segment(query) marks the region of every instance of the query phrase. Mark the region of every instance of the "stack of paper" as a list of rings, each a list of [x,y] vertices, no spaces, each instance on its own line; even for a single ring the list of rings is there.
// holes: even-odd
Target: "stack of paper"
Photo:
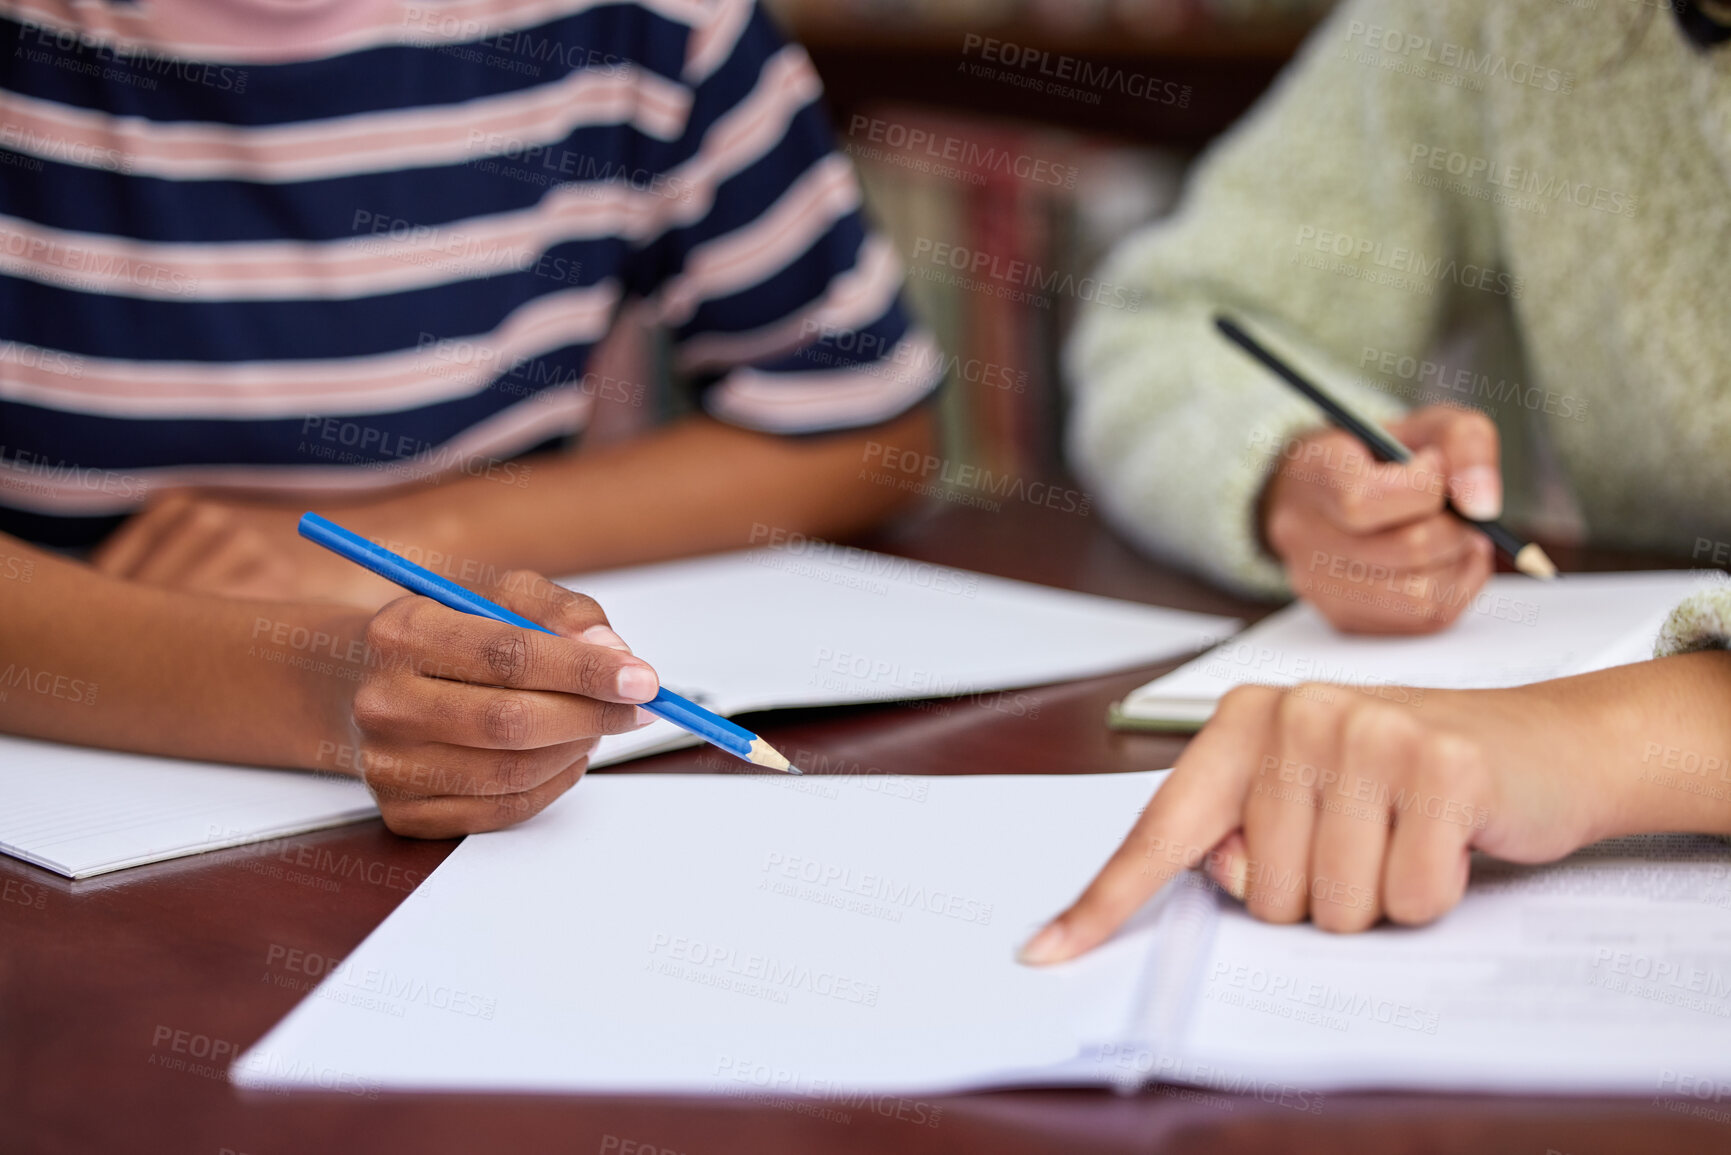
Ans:
[[[1420,637],[1378,637],[1337,633],[1309,604],[1295,603],[1175,671],[1134,690],[1113,713],[1114,726],[1189,731],[1206,722],[1225,691],[1242,684],[1285,686],[1314,681],[1360,686],[1412,686],[1448,689],[1498,688],[1563,677],[1650,658],[1660,628],[1670,611],[1692,592],[1724,577],[1699,571],[1567,575],[1551,583],[1514,575],[1495,575],[1447,631]]]
[[[1548,868],[1485,866],[1459,909],[1432,927],[1344,936],[1257,923],[1193,875],[1168,888],[1101,951],[1056,968],[1028,969],[1012,961],[1017,945],[1076,894],[1132,824],[1159,774],[1057,777],[968,777],[826,784],[779,778],[632,776],[588,779],[528,825],[469,839],[280,1025],[235,1063],[231,1076],[243,1086],[797,1095],[922,1094],[985,1086],[1178,1081],[1309,1104],[1324,1089],[1371,1086],[1672,1093],[1731,1084],[1731,876],[1723,843],[1681,838],[1603,849]]]

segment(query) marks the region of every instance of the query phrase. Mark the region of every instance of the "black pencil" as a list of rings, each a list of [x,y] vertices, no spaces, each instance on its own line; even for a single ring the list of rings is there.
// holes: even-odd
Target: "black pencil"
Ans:
[[[1318,406],[1335,425],[1360,439],[1379,461],[1404,464],[1411,460],[1412,454],[1404,445],[1371,422],[1353,412],[1270,351],[1227,316],[1216,313],[1215,324],[1222,334],[1257,361]],[[1478,520],[1462,514],[1451,501],[1447,507],[1449,511],[1483,533],[1509,557],[1517,570],[1535,578],[1550,580],[1557,576],[1556,566],[1538,545],[1524,542],[1496,520]]]

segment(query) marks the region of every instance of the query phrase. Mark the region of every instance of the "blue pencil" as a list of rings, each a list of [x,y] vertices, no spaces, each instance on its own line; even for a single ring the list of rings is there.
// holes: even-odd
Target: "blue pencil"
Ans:
[[[299,520],[300,535],[419,595],[428,597],[454,610],[545,633],[553,631],[496,604],[310,511]],[[754,733],[663,687],[654,698],[641,707],[747,762],[796,775],[801,773],[781,754]]]

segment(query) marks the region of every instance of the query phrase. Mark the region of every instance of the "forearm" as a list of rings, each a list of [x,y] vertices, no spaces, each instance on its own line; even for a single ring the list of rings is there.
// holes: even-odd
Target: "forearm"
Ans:
[[[1606,801],[1594,838],[1663,832],[1731,834],[1731,652],[1716,650],[1667,657],[1544,684],[1547,699],[1579,721],[1561,731],[1578,734],[1579,753]]]
[[[81,744],[209,760],[262,765],[338,769],[328,751],[343,744],[349,722],[349,702],[363,655],[362,636],[369,614],[342,607],[294,603],[247,602],[192,595],[108,578],[92,569],[0,536],[0,726],[0,731]]]
[[[867,445],[874,441],[926,454],[936,441],[929,405],[894,421],[868,430],[802,438],[778,437],[737,429],[706,418],[693,418],[630,441],[594,451],[534,457],[529,475],[509,485],[482,477],[465,477],[439,486],[339,511],[356,532],[451,559],[450,571],[492,566],[562,574],[746,546],[759,526],[837,538],[870,527],[906,503],[907,495],[863,476]]]

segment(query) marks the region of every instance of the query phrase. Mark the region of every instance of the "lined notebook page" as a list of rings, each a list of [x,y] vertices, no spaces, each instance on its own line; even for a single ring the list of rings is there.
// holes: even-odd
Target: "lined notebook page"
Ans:
[[[82,878],[141,864],[313,830],[372,817],[378,812],[364,786],[357,781],[295,772],[192,762],[0,736],[0,850],[68,877]]]

